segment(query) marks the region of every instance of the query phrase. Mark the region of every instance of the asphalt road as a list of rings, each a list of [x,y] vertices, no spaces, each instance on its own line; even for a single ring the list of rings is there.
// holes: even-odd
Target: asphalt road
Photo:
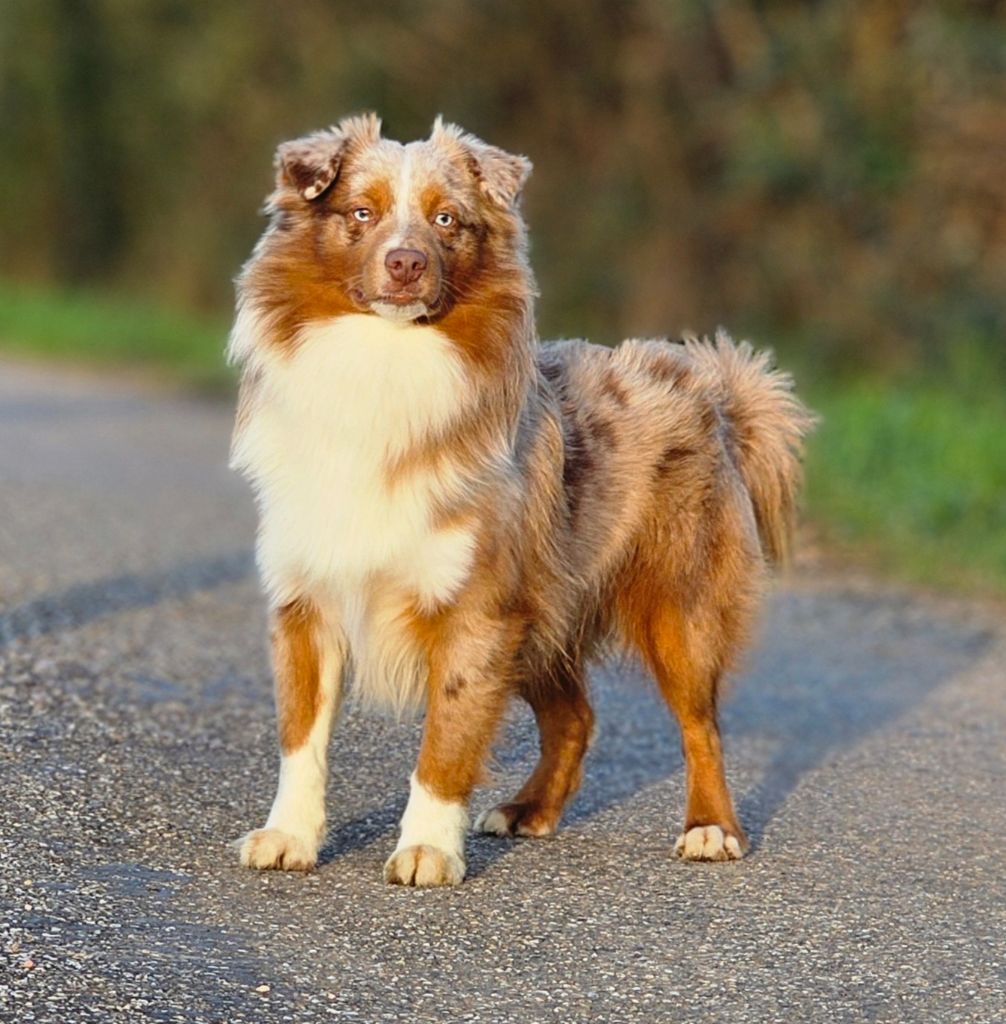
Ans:
[[[263,821],[272,795],[276,759],[262,607],[251,570],[252,504],[245,486],[225,470],[229,410],[99,380],[0,364],[0,1021],[28,1022],[518,1021],[523,1022],[1001,1022],[1006,1018],[1006,629],[1000,608],[934,599],[804,571],[778,588],[767,609],[759,642],[724,712],[729,774],[754,851],[740,864],[686,865],[670,855],[683,801],[681,758],[667,714],[635,670],[611,667],[594,676],[600,733],[588,760],[586,781],[557,838],[545,840],[470,839],[469,879],[456,890],[414,891],[383,885],[381,872],[404,802],[419,729],[348,710],[333,743],[330,830],[318,871],[306,876],[240,870],[228,841]],[[532,761],[529,717],[516,710],[500,745],[492,785],[477,794],[476,810],[515,787]]]

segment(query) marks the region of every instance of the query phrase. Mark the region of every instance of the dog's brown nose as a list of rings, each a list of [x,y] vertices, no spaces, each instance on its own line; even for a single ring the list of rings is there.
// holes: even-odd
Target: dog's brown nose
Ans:
[[[422,252],[412,249],[399,248],[389,251],[385,259],[385,265],[392,279],[399,284],[405,285],[413,283],[419,279],[425,271],[428,262],[427,258]]]

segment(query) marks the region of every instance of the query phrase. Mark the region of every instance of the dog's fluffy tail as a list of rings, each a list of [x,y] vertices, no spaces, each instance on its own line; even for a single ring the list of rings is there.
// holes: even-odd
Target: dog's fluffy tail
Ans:
[[[763,551],[772,564],[784,563],[788,556],[797,498],[802,479],[801,462],[804,439],[818,420],[793,394],[793,382],[790,375],[773,369],[771,351],[755,352],[747,341],[736,344],[722,328],[712,342],[689,338],[686,343],[696,368],[714,393],[732,443],[739,471],[751,497]]]

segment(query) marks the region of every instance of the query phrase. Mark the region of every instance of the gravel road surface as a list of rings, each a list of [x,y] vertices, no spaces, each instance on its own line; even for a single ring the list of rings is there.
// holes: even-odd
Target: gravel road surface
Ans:
[[[252,571],[253,510],[249,492],[226,469],[229,409],[92,378],[0,362],[0,1020],[23,1022],[552,1022],[1006,1022],[1006,623],[996,607],[930,598],[805,571],[780,585],[768,604],[759,641],[723,713],[729,773],[754,849],[740,864],[698,865],[674,861],[670,850],[683,805],[682,758],[667,714],[639,672],[615,665],[594,674],[600,729],[581,790],[555,839],[515,841],[471,838],[469,880],[455,890],[413,891],[383,885],[381,873],[405,799],[419,729],[348,709],[333,742],[330,827],[320,866],[312,875],[256,874],[239,868],[229,841],[265,819],[277,765],[262,606]],[[533,761],[530,717],[516,708],[499,746],[491,784],[477,794],[476,809],[515,788]]]

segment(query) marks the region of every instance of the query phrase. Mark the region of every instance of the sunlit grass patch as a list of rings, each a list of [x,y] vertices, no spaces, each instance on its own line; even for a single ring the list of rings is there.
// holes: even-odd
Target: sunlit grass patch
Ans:
[[[172,379],[193,387],[222,390],[232,378],[222,359],[228,325],[132,299],[80,291],[44,289],[0,281],[0,352],[75,362],[164,371]]]
[[[827,537],[903,577],[940,586],[1006,593],[1006,396],[1001,383],[989,378],[983,386],[958,390],[952,381],[924,377],[911,382],[863,382],[842,384],[812,396],[824,420],[811,443],[808,461],[807,510],[810,518],[824,527]]]

